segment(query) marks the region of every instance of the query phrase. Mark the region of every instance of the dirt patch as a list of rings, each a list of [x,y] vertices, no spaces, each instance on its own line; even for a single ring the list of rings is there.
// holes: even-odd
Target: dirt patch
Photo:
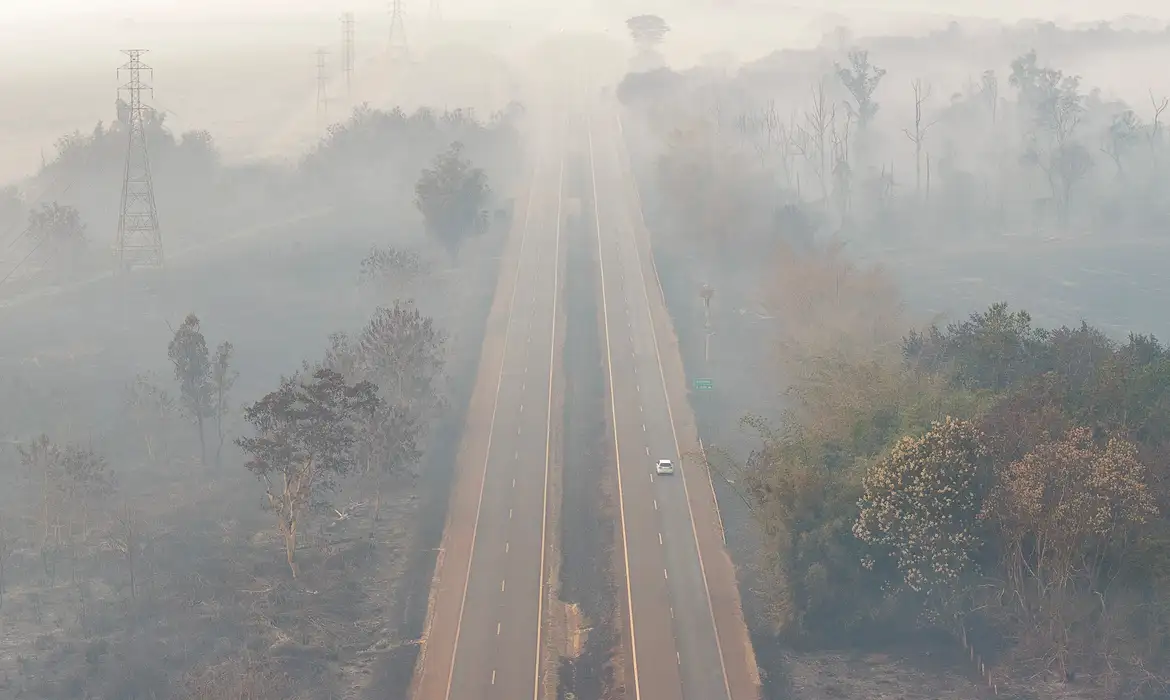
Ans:
[[[549,612],[548,625],[550,629],[549,637],[550,647],[557,656],[564,660],[574,660],[580,658],[588,641],[591,628],[588,621],[577,604],[555,601]]]

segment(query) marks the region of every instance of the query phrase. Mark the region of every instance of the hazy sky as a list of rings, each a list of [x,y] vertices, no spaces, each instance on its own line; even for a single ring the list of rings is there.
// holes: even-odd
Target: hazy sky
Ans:
[[[1013,20],[1025,17],[1062,18],[1072,21],[1107,19],[1127,14],[1146,15],[1162,19],[1170,18],[1170,2],[1164,0],[1046,0],[822,0],[787,2],[776,0],[562,0],[555,5],[582,9],[598,7],[610,11],[628,7],[631,13],[644,9],[665,12],[670,8],[729,7],[798,7],[804,10],[847,13],[851,10],[950,14],[1001,18]],[[209,16],[220,17],[298,12],[385,12],[390,0],[202,0],[193,3],[188,0],[0,0],[0,22],[21,21],[97,14],[147,18]],[[548,7],[550,3],[537,0],[441,0],[446,13],[478,15],[523,12],[525,8]],[[431,0],[405,0],[409,13],[425,13]]]

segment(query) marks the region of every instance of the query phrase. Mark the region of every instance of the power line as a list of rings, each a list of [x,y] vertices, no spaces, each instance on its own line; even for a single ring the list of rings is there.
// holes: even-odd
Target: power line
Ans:
[[[0,279],[0,284],[6,283],[39,249],[47,239],[46,237],[40,240],[17,264],[4,278]]]
[[[316,53],[317,59],[317,118],[319,126],[323,126],[327,120],[328,100],[328,77],[326,67],[326,58],[328,54],[327,50],[323,48],[319,48]]]
[[[409,50],[405,27],[403,6],[404,0],[392,0],[391,11],[391,23],[389,37],[389,52],[392,61],[397,62],[409,60]]]
[[[140,60],[146,50],[132,49],[123,51],[130,60],[119,68],[119,77],[124,72],[129,73],[129,80],[119,88],[119,96],[123,92],[128,94],[128,112],[129,128],[126,163],[124,173],[116,250],[119,270],[125,271],[135,266],[161,267],[164,261],[163,250],[153,186],[145,126],[145,116],[148,109],[142,102],[142,94],[144,90],[152,93],[152,87],[142,81],[142,71],[152,74],[152,69]]]
[[[352,86],[352,74],[354,69],[355,57],[354,34],[354,12],[345,12],[342,17],[343,33],[343,68],[345,72],[346,80],[346,84],[347,98],[351,96]]]

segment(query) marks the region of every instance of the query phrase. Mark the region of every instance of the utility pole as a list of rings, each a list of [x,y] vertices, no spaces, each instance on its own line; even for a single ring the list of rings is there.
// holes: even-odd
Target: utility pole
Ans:
[[[120,79],[124,71],[130,75],[128,81],[119,87],[119,99],[125,92],[128,97],[128,147],[124,173],[116,248],[119,271],[125,271],[135,266],[162,267],[164,260],[162,242],[154,193],[144,120],[148,108],[142,104],[142,90],[152,91],[152,87],[142,82],[142,72],[146,70],[152,76],[152,69],[140,60],[145,50],[123,50],[130,59],[117,70]]]
[[[389,38],[389,49],[391,60],[396,63],[408,60],[409,52],[405,28],[403,6],[404,0],[392,0],[390,33]]]
[[[342,17],[343,31],[343,63],[346,79],[346,84],[347,98],[351,96],[352,84],[352,75],[354,68],[355,59],[354,42],[354,12],[345,12]]]
[[[327,119],[328,97],[328,84],[326,68],[326,59],[328,52],[323,48],[319,48],[316,53],[317,59],[317,118],[319,127],[323,127]]]

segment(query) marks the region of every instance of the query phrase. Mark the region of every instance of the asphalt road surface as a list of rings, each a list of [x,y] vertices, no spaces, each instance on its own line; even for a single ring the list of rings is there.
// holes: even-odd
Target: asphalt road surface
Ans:
[[[570,135],[567,121],[538,139],[538,164],[504,256],[466,426],[461,442],[458,467],[413,697],[419,700],[541,700],[543,692],[547,578],[551,536],[560,523],[549,522],[549,472],[559,462],[552,437],[557,429],[553,392],[560,367],[556,330],[564,250],[561,231],[565,152],[571,136],[587,149],[594,204],[610,411],[619,474],[620,540],[625,582],[622,606],[629,629],[626,664],[629,700],[757,700],[760,684],[740,606],[734,570],[724,548],[714,495],[701,459],[680,356],[656,274],[615,111],[605,110],[574,122],[580,128]],[[675,460],[677,476],[656,478],[652,464],[661,457]]]
[[[459,458],[458,473],[431,605],[431,622],[424,641],[423,660],[414,696],[420,700],[519,700],[538,697],[541,673],[546,573],[549,555],[548,477],[555,460],[550,439],[555,420],[552,408],[554,370],[559,372],[554,332],[562,277],[561,213],[564,134],[546,133],[525,206],[519,208],[489,320],[486,339]]]
[[[632,642],[629,646],[632,700],[747,700],[758,697],[758,675],[739,604],[733,569],[722,544],[714,498],[704,464],[697,456],[697,437],[686,397],[686,379],[654,269],[637,193],[626,159],[616,110],[603,108],[590,115],[587,134],[594,199],[604,329],[614,441],[616,445],[622,546],[628,584],[624,604]],[[676,475],[656,477],[653,466],[659,458],[674,460]]]

